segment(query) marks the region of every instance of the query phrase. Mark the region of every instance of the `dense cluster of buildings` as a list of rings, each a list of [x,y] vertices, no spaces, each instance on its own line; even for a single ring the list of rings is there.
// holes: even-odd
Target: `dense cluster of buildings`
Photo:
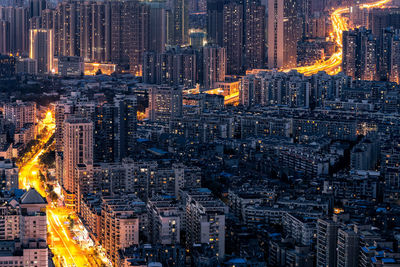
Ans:
[[[41,0],[20,1],[0,0],[0,204],[0,266],[52,266],[51,255],[47,245],[46,211],[47,201],[34,189],[19,191],[19,168],[37,144],[38,136],[49,133],[40,119],[47,112],[55,117],[54,137],[44,147],[54,155],[54,163],[46,167],[46,183],[57,189],[58,200],[50,203],[70,211],[113,266],[133,267],[152,266],[254,267],[269,266],[339,266],[354,267],[400,266],[400,46],[399,3],[376,9],[350,7],[348,18],[351,30],[343,32],[343,38],[335,42],[343,44],[342,72],[329,75],[334,68],[311,75],[288,69],[320,62],[338,51],[329,33],[333,30],[329,18],[331,9],[355,4],[344,0],[274,0],[222,1],[218,0],[124,1],[62,1],[56,4]]]
[[[328,262],[369,266],[388,261],[398,262],[400,258],[397,250],[399,210],[397,203],[399,196],[399,132],[398,101],[394,97],[400,90],[398,85],[391,82],[359,81],[343,74],[332,76],[321,73],[308,77],[295,72],[286,73],[258,71],[240,78],[239,97],[242,104],[238,106],[225,106],[223,96],[206,94],[189,94],[182,86],[146,84],[128,75],[57,79],[59,99],[53,106],[56,119],[55,142],[56,158],[55,179],[61,185],[64,204],[78,214],[93,239],[105,249],[107,256],[115,266],[135,266],[157,262],[165,266],[184,266],[188,264],[207,266],[242,264],[246,266],[284,266],[288,265],[311,266]],[[299,95],[301,86],[310,92],[301,98],[309,105],[293,105],[293,94]],[[145,112],[147,119],[137,119]]]

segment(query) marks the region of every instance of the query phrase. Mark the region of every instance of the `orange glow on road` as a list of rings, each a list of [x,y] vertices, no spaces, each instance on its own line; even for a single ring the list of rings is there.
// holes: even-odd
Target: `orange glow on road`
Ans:
[[[93,248],[86,245],[82,245],[78,241],[74,240],[74,236],[69,226],[69,217],[77,219],[73,211],[64,207],[56,207],[47,196],[48,205],[47,210],[48,244],[54,256],[53,260],[56,266],[108,266],[107,259],[103,258],[98,254],[95,254]],[[55,121],[52,112],[48,111],[45,117],[39,123],[44,125],[40,136],[42,136],[35,150],[36,152],[28,159],[23,159],[19,167],[19,187],[23,189],[28,189],[33,187],[45,198],[48,193],[45,188],[45,182],[41,181],[39,175],[40,168],[39,161],[40,156],[47,151],[48,147],[46,144],[54,134],[55,128]],[[81,226],[78,220],[75,220],[77,225]]]
[[[116,64],[102,63],[93,63],[85,62],[84,65],[84,74],[94,76],[100,70],[102,74],[110,75],[116,71]]]
[[[139,111],[137,111],[137,119],[138,121],[142,121],[147,118],[146,113]]]
[[[321,62],[318,62],[310,66],[295,68],[298,72],[308,76],[318,73],[320,71],[325,71],[331,75],[337,74],[341,70],[343,47],[342,41],[343,31],[349,30],[348,24],[346,20],[342,15],[349,12],[350,8],[346,7],[347,8],[340,8],[333,11],[331,15],[331,19],[333,30],[330,34],[336,44],[338,51],[332,55],[329,59]],[[361,4],[360,7],[362,9],[368,9],[372,8],[381,7],[390,2],[392,0],[382,0],[377,2],[366,4]],[[291,70],[283,70],[287,72]]]

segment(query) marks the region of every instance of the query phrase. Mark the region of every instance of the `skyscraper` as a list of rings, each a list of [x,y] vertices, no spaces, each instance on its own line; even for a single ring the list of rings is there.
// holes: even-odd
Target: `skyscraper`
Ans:
[[[355,32],[349,31],[343,33],[343,52],[342,59],[343,57],[342,66],[343,72],[347,75],[353,77],[353,79],[356,75],[357,63],[357,57],[356,53],[357,45],[357,35]]]
[[[316,262],[317,266],[336,266],[336,256],[337,236],[338,226],[336,222],[330,220],[318,219],[317,224],[317,253],[316,258],[317,258]]]
[[[359,247],[360,249],[358,236],[352,229],[338,229],[337,254],[337,267],[357,267],[359,262],[358,263]]]
[[[31,29],[30,32],[30,50],[29,54],[30,58],[36,60],[37,64],[37,73],[48,73],[52,72],[53,68],[54,46],[53,31],[44,29]]]
[[[227,74],[240,74],[243,70],[243,6],[237,3],[233,2],[228,4],[224,5],[223,10],[223,46],[226,47],[227,65]]]
[[[192,49],[171,49],[163,53],[147,52],[144,54],[143,73],[143,82],[151,84],[159,84],[175,86],[180,86],[193,87],[196,85],[197,77],[197,70],[196,66],[197,60],[195,51]]]
[[[395,35],[391,43],[391,47],[390,64],[390,81],[396,82],[399,83],[400,81],[400,36],[396,36]]]
[[[114,159],[116,161],[121,161],[123,158],[128,157],[133,155],[136,142],[137,113],[137,99],[135,95],[116,95],[114,99],[115,112],[114,113],[114,149],[113,147]]]
[[[342,67],[345,74],[356,79],[375,80],[377,76],[377,41],[373,36],[370,30],[367,30],[364,28],[357,29],[343,32],[343,56]]]
[[[14,54],[20,53],[20,54],[24,53],[28,53],[29,49],[28,45],[29,39],[29,34],[28,27],[29,29],[28,9],[23,7],[4,7],[0,6],[0,21],[9,21],[9,38],[10,52]]]
[[[47,5],[46,0],[29,0],[29,18],[38,17],[40,17],[43,10],[47,8]]]
[[[292,68],[296,66],[297,44],[301,36],[302,31],[301,22],[298,15],[300,8],[297,0],[268,0],[268,68]]]
[[[390,76],[391,68],[391,48],[394,36],[394,30],[389,28],[390,29],[384,29],[382,30],[378,40],[379,40],[378,45],[379,45],[378,49],[379,57],[378,64],[379,62],[379,78],[383,80],[388,80]]]
[[[168,33],[167,32],[168,38],[168,44],[173,45],[182,45],[187,43],[188,41],[188,0],[167,0],[167,13],[168,25],[167,29]]]
[[[245,6],[244,19],[244,54],[245,60],[244,65],[246,69],[262,68],[264,66],[265,50],[265,6],[261,5],[255,1],[248,1]],[[297,46],[297,40],[296,43]]]
[[[79,185],[79,181],[76,169],[79,164],[91,165],[93,162],[93,123],[86,119],[72,116],[64,121],[63,151],[63,178],[62,185],[66,198],[66,205],[76,209],[77,200],[77,196]]]
[[[55,15],[56,13],[54,9],[44,9],[46,10],[42,10],[41,15],[42,28],[47,29],[54,29]]]
[[[209,45],[204,47],[203,48],[203,86],[207,89],[211,89],[215,88],[216,82],[225,81],[226,65],[226,49],[222,47],[219,47],[215,45]]]
[[[377,42],[376,38],[371,35],[369,35],[363,44],[365,47],[364,69],[362,78],[365,80],[375,80],[378,78],[377,67],[378,62],[377,61],[378,57],[377,52]]]
[[[149,48],[148,46],[148,51],[152,51],[160,53],[164,52],[167,40],[167,17],[165,5],[165,2],[159,1],[161,2],[152,2],[145,2],[149,7],[149,24],[148,29],[147,36],[149,40],[148,42]]]
[[[122,23],[121,27],[122,41],[122,47],[127,50],[122,53],[122,57],[126,57],[127,54],[129,58],[129,69],[131,73],[141,76],[142,74],[143,53],[147,50],[149,41],[146,37],[147,31],[148,33],[149,6],[139,3],[131,1],[127,1],[129,2],[124,2],[123,11]]]
[[[209,43],[216,44],[217,44],[221,46],[223,45],[223,36],[222,32],[223,26],[223,18],[224,0],[207,0],[207,36]]]
[[[57,7],[55,31],[56,50],[54,54],[61,56],[79,56],[79,18],[79,2],[60,2]]]
[[[90,62],[93,58],[93,20],[94,12],[93,7],[98,3],[85,2],[80,5],[80,16],[79,20],[80,28],[79,27],[80,35],[80,41],[79,39],[80,44],[79,48],[80,48],[80,55],[85,61]]]
[[[4,20],[0,20],[0,54],[9,54],[10,52],[10,24],[9,22]]]
[[[370,29],[371,29],[373,35],[377,36],[378,35],[379,35],[382,30],[389,27],[394,27],[392,28],[399,29],[400,27],[400,9],[398,8],[376,8],[374,9],[370,9],[368,13],[368,25],[364,25]]]

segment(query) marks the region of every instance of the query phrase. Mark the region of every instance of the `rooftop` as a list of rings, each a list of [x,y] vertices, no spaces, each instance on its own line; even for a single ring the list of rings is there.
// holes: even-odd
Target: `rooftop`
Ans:
[[[44,204],[48,203],[46,201],[34,188],[30,188],[28,191],[21,196],[20,201],[21,204]]]

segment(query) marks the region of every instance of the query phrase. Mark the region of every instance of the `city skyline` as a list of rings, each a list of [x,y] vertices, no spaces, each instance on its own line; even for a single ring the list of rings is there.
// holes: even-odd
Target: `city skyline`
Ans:
[[[60,267],[64,266],[177,267],[222,267],[339,266],[355,267],[400,266],[400,0],[104,0],[0,0],[0,244],[0,266]]]

